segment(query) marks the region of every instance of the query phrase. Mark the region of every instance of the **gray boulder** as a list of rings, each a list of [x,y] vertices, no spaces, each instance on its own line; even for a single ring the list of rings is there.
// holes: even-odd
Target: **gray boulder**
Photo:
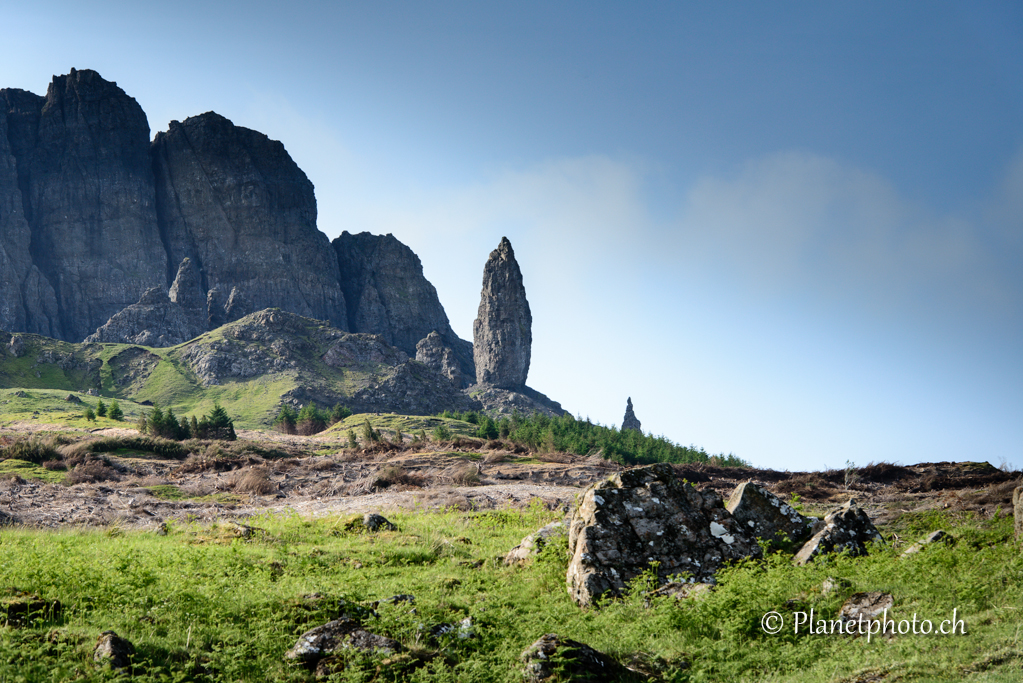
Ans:
[[[678,480],[671,465],[662,463],[621,472],[592,486],[583,493],[570,525],[569,550],[571,558],[567,573],[568,592],[580,606],[589,606],[600,596],[622,594],[628,582],[657,563],[656,574],[662,582],[672,575],[687,574],[695,581],[714,583],[714,573],[726,562],[748,557],[761,557],[761,550],[754,537],[727,512],[720,497],[712,490],[698,491],[689,484]]]
[[[948,545],[954,545],[955,539],[943,530],[936,530],[912,545],[903,552],[901,557],[907,557],[917,554],[932,544],[937,543]]]
[[[559,521],[550,523],[537,531],[523,538],[519,544],[505,555],[504,564],[508,566],[514,565],[523,566],[542,551],[548,544],[556,538],[568,534],[564,523]]]
[[[843,506],[827,514],[824,519],[825,526],[803,545],[794,558],[796,564],[803,565],[822,554],[845,551],[854,556],[867,555],[869,543],[883,540],[866,513],[857,507],[854,500],[850,500]]]
[[[131,667],[135,649],[132,643],[128,640],[119,636],[113,630],[103,632],[98,638],[93,653],[93,659],[95,663],[100,665],[107,664],[113,669],[127,669]]]
[[[575,681],[591,683],[613,683],[621,681],[638,681],[647,680],[647,676],[626,667],[607,655],[589,646],[574,640],[564,638],[552,633],[543,636],[528,647],[520,656],[525,665],[525,680],[531,683],[540,683],[552,681]]]
[[[344,649],[353,649],[391,654],[403,651],[401,644],[389,638],[365,631],[359,622],[345,616],[305,632],[285,655],[286,659],[296,661],[308,665],[314,665],[320,660]]]
[[[725,507],[739,523],[757,538],[768,541],[776,545],[781,544],[786,537],[796,543],[802,543],[814,533],[814,523],[821,521],[805,517],[778,498],[761,484],[750,481],[741,484],[733,491]]]
[[[641,423],[636,416],[634,412],[631,397],[627,398],[627,405],[621,428],[623,431],[627,429],[637,431],[641,431]]]
[[[510,243],[505,236],[489,257],[484,269],[481,300],[473,329],[474,336],[473,347],[477,383],[492,385],[499,388],[517,390],[525,385],[530,362],[531,346],[531,314],[523,285],[522,276]]]

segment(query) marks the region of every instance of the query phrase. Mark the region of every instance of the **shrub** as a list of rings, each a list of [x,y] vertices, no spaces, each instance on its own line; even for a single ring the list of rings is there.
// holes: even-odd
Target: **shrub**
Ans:
[[[101,398],[98,402],[96,409],[96,414],[100,417],[105,417],[107,414],[107,407]]]
[[[83,483],[95,483],[104,481],[117,480],[120,478],[117,472],[105,462],[97,459],[86,462],[75,466],[66,476],[64,481],[66,485],[71,485]]]
[[[433,439],[436,441],[446,441],[452,439],[452,434],[449,428],[443,424],[438,424],[433,431]]]
[[[368,418],[364,421],[363,430],[364,445],[367,446],[380,440],[379,432],[374,430]]]
[[[242,471],[236,477],[233,486],[234,491],[241,493],[251,493],[261,495],[266,495],[275,491],[277,489],[270,480],[267,468],[260,466],[252,466]]]
[[[98,418],[95,413],[91,407],[87,407],[84,413],[84,418],[89,421],[94,421]]]
[[[348,448],[352,449],[356,449],[358,446],[357,438],[353,429],[349,429],[347,433],[348,444]]]
[[[118,421],[122,421],[124,417],[123,412],[116,400],[112,400],[108,412],[108,417],[113,420]]]

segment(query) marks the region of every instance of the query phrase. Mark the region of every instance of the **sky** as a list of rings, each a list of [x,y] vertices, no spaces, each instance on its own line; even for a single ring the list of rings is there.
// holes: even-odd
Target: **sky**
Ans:
[[[176,121],[211,110],[281,141],[317,188],[318,226],[330,239],[346,231],[392,234],[417,252],[457,334],[471,340],[485,260],[504,235],[512,240],[534,318],[529,384],[579,416],[617,427],[630,396],[645,431],[716,453],[733,453],[759,467],[806,471],[883,461],[902,463],[977,460],[1021,470],[1023,461],[1023,5],[1017,2],[730,2],[294,2],[278,3],[1,2],[0,85],[44,93],[52,76],[91,67],[141,103],[154,134]]]

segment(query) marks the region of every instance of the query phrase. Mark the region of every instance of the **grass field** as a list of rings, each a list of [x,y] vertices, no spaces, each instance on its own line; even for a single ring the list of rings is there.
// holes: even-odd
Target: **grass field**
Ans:
[[[474,513],[394,514],[398,530],[373,534],[347,531],[344,518],[265,517],[249,520],[259,530],[247,539],[236,536],[233,526],[174,525],[167,536],[116,529],[48,531],[7,528],[0,530],[0,586],[21,589],[64,604],[62,615],[20,628],[0,627],[0,681],[115,680],[117,673],[95,669],[90,654],[98,633],[112,628],[136,646],[134,681],[310,681],[312,674],[282,659],[301,633],[336,617],[339,599],[365,605],[399,594],[415,595],[415,603],[382,604],[363,622],[367,630],[400,640],[415,656],[380,658],[353,656],[338,680],[522,681],[521,651],[549,631],[586,643],[625,662],[638,661],[665,681],[1019,681],[1023,659],[1020,610],[1023,606],[1023,555],[1012,540],[1012,518],[979,520],[936,512],[905,515],[893,531],[909,541],[937,527],[952,531],[958,542],[900,560],[901,549],[878,549],[867,558],[838,557],[799,569],[784,554],[722,570],[717,590],[701,599],[677,603],[670,598],[647,599],[640,580],[629,597],[594,610],[580,610],[565,590],[566,542],[548,547],[537,561],[524,568],[508,568],[496,560],[527,534],[555,517],[538,505],[529,510]],[[882,590],[895,595],[894,619],[945,620],[955,612],[965,623],[966,635],[901,635],[888,639],[793,633],[790,627],[771,637],[761,630],[762,615],[778,611],[790,625],[793,612],[810,610],[831,619],[851,592]],[[428,636],[432,626],[455,623],[472,618],[474,637]],[[848,579],[849,586],[827,596],[820,589],[828,576]]]

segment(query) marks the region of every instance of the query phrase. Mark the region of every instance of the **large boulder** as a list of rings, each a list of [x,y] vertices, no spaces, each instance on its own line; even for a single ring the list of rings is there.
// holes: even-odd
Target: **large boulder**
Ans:
[[[522,276],[510,243],[505,236],[489,257],[484,269],[481,299],[473,330],[474,336],[473,347],[477,383],[492,385],[504,389],[517,390],[525,385],[530,362],[532,319],[522,280]]]
[[[827,514],[824,519],[825,526],[803,545],[794,558],[796,564],[803,565],[819,555],[836,552],[847,552],[853,556],[867,555],[869,543],[883,540],[881,535],[875,527],[866,513],[856,505],[854,500],[850,500],[843,506]]]
[[[346,649],[350,649],[391,654],[401,652],[404,648],[395,640],[365,631],[358,621],[345,617],[335,620],[305,632],[285,655],[286,659],[299,662],[313,667],[319,660]]]
[[[733,491],[725,507],[736,520],[758,538],[776,545],[784,543],[786,538],[792,542],[801,543],[810,537],[815,530],[815,522],[819,524],[819,520],[805,517],[778,498],[761,484],[750,481],[741,484]]]
[[[128,639],[121,637],[113,630],[103,632],[98,638],[93,653],[93,659],[95,663],[100,665],[107,664],[113,669],[129,669],[132,665],[132,660],[136,652],[134,646]]]
[[[713,583],[715,573],[724,563],[748,557],[761,557],[761,551],[754,536],[730,515],[719,496],[712,490],[698,491],[686,482],[678,481],[670,465],[662,463],[619,473],[592,486],[583,493],[570,525],[569,548],[571,558],[567,574],[568,591],[580,606],[591,605],[598,597],[622,595],[628,581],[653,568],[661,582],[678,574],[687,574],[695,581]]]

